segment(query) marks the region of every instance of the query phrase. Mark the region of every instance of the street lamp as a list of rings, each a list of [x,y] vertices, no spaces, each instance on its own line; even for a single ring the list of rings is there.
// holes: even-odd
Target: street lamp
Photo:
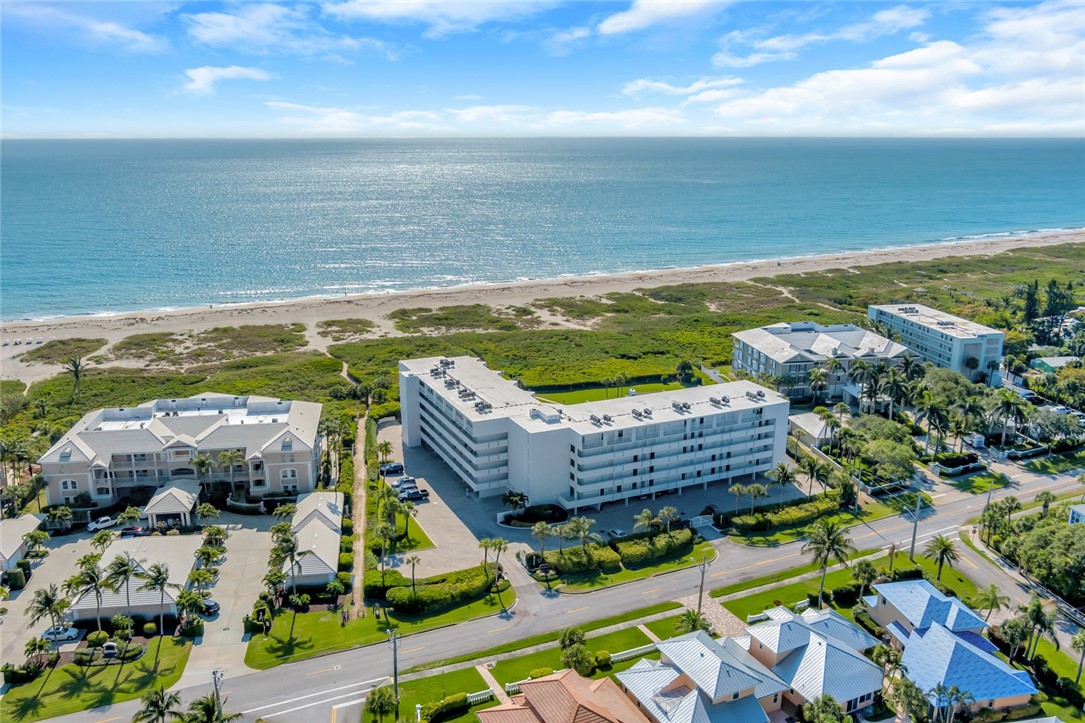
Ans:
[[[917,498],[916,501],[916,508],[914,514],[913,529],[912,534],[910,551],[909,555],[910,561],[914,563],[915,549],[916,544],[919,518],[919,515],[922,502],[922,488],[916,491]]]
[[[217,721],[222,721],[222,706],[220,690],[222,682],[225,676],[224,670],[218,668],[211,670],[213,679],[216,716]]]
[[[399,701],[398,686],[398,641],[399,637],[397,628],[390,628],[387,632],[389,636],[389,644],[392,650],[393,664],[393,689],[397,710]]]
[[[697,609],[697,616],[701,615],[705,577],[706,569],[712,565],[707,559],[707,555],[702,555],[702,561],[698,565],[700,572],[700,582]],[[692,561],[695,558],[691,558]]]

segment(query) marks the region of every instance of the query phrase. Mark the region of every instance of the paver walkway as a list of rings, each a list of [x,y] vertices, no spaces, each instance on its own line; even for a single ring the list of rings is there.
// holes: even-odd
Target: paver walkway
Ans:
[[[747,634],[745,629],[747,624],[721,605],[718,601],[706,592],[703,596],[701,604],[701,612],[712,626],[717,635],[741,636]],[[698,602],[696,593],[694,595],[676,600],[689,610],[697,610]]]
[[[487,668],[484,665],[480,664],[474,667],[493,692],[495,696],[501,704],[510,704],[511,700],[505,691],[504,687],[495,679]]]

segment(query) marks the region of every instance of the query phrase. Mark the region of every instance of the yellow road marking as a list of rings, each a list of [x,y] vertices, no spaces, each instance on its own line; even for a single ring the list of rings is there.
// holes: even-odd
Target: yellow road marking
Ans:
[[[331,712],[330,723],[336,723],[337,711],[337,710],[333,705]]]
[[[970,560],[964,556],[963,560],[974,568],[978,569],[978,565],[977,565]]]
[[[584,607],[578,608],[566,611],[564,614],[570,614],[582,611],[587,610],[590,608],[586,606]]]
[[[306,673],[307,676],[318,674],[335,670],[335,666],[323,669]]]
[[[109,723],[113,721],[121,720],[121,716],[117,716],[112,718],[100,720],[101,721],[97,721],[94,723]]]
[[[776,558],[761,561],[753,564],[713,573],[709,576],[714,578],[757,567],[770,563],[796,557],[802,554],[797,552],[792,554]]]
[[[644,591],[640,595],[645,595],[657,592],[661,590],[662,589],[657,587],[653,589]]]
[[[402,654],[410,653],[412,652],[416,652],[424,649],[425,646],[421,646],[413,648],[402,651]]]
[[[511,626],[508,625],[503,626],[499,627],[493,629],[489,631],[490,633],[502,631],[507,629]]]

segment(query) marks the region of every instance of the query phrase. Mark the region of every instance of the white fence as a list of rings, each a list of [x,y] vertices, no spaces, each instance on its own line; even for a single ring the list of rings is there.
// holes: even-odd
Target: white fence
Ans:
[[[693,528],[713,527],[713,515],[701,515],[691,519],[691,524]]]
[[[467,695],[467,701],[469,705],[473,705],[493,699],[495,694],[492,689],[488,688],[484,690]]]
[[[611,663],[617,663],[646,655],[655,651],[657,647],[655,643],[650,643],[639,647],[612,654],[611,659]],[[509,683],[505,685],[505,692],[509,695],[515,695],[521,692],[520,684],[524,682],[528,682],[530,679]]]

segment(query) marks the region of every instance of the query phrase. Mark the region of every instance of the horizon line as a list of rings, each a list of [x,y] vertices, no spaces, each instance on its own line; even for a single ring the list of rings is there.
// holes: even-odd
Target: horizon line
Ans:
[[[403,140],[626,140],[689,139],[693,140],[714,139],[757,140],[765,139],[780,140],[1000,140],[1085,140],[1085,132],[1079,135],[1018,135],[998,134],[994,135],[972,134],[888,135],[729,135],[707,134],[665,135],[444,135],[437,136],[389,135],[295,136],[268,135],[146,136],[34,136],[0,135],[0,141],[41,141],[174,140],[242,140],[265,141],[272,140],[321,141]]]

